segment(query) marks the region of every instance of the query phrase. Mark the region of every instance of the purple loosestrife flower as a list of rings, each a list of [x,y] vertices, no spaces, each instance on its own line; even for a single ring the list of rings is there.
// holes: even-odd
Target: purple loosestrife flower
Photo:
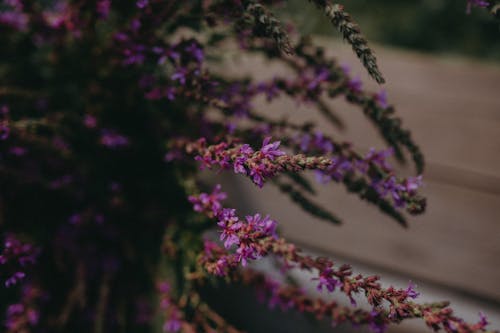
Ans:
[[[14,29],[19,31],[23,31],[27,30],[29,22],[29,16],[20,11],[16,10],[9,10],[11,11],[0,12],[0,26],[3,25]]]
[[[387,98],[387,93],[385,89],[381,89],[376,95],[375,93],[375,100],[380,107],[384,109],[387,109],[389,106]]]
[[[80,213],[75,213],[68,218],[68,222],[73,225],[78,225],[82,224],[83,220],[83,219]]]
[[[163,326],[163,331],[166,333],[173,332],[177,332],[181,329],[182,325],[182,320],[181,313],[174,301],[169,294],[171,289],[169,283],[164,281],[158,284],[157,289],[160,294],[160,306],[161,310],[165,311],[165,320]]]
[[[84,118],[83,122],[84,126],[90,129],[96,128],[97,126],[97,120],[95,116],[88,114],[84,116]]]
[[[350,66],[347,64],[341,64],[341,69],[348,80],[347,83],[347,88],[352,92],[357,93],[361,93],[362,91],[362,82],[359,76],[357,76],[354,78],[349,78],[349,77],[351,70]]]
[[[355,93],[359,93],[362,92],[362,79],[361,81],[360,77],[356,76],[355,78],[350,79],[347,85],[350,91]]]
[[[410,281],[409,285],[405,291],[408,298],[416,299],[420,294],[420,293],[415,290],[415,286],[416,287],[413,282]]]
[[[274,80],[270,83],[259,83],[256,87],[256,92],[260,93],[264,93],[266,95],[266,99],[268,102],[272,101],[275,97],[279,96],[280,90],[277,85],[277,84],[276,80]]]
[[[240,147],[238,151],[240,155],[240,156],[235,159],[234,164],[234,171],[235,173],[239,173],[246,174],[247,172],[245,168],[245,164],[252,155],[253,155],[254,151],[248,144],[245,144]]]
[[[391,146],[389,149],[383,150],[378,151],[373,148],[370,149],[363,160],[357,162],[357,167],[361,172],[366,173],[368,169],[369,164],[372,164],[380,168],[386,172],[391,172],[393,169],[391,165],[386,161],[394,154],[394,150]]]
[[[115,149],[125,147],[129,145],[129,141],[127,137],[124,136],[117,133],[116,131],[108,129],[103,129],[101,132],[100,142],[102,145],[112,149]]]
[[[148,5],[149,1],[150,0],[139,0],[136,2],[136,6],[141,9],[145,8]]]
[[[279,150],[280,142],[281,141],[277,141],[270,143],[271,137],[266,137],[263,142],[260,152],[264,158],[266,158],[270,160],[274,160],[277,157],[285,155],[285,152]]]
[[[188,53],[192,57],[200,64],[202,63],[204,59],[204,55],[203,51],[201,47],[198,43],[194,42],[190,43],[185,49]]]
[[[317,131],[312,135],[307,133],[301,136],[295,138],[295,141],[299,146],[302,152],[307,153],[317,151],[323,154],[328,154],[334,152],[334,146],[331,140],[325,138],[323,133],[321,131]]]
[[[422,186],[423,182],[423,177],[424,176],[420,175],[416,177],[407,177],[404,183],[405,191],[409,193],[414,193]]]
[[[20,157],[26,155],[26,154],[28,150],[24,147],[18,146],[14,146],[9,148],[9,153],[15,156]]]
[[[369,328],[375,333],[384,333],[387,329],[387,324],[383,321],[383,316],[379,310],[373,309],[370,313]]]
[[[324,270],[319,272],[319,276],[318,278],[314,278],[311,280],[318,280],[317,290],[322,291],[324,286],[329,292],[334,292],[336,288],[342,286],[342,283],[337,279],[333,276],[333,271],[331,268],[327,268]]]
[[[15,285],[19,282],[24,279],[26,275],[25,274],[24,272],[16,272],[8,278],[5,282],[5,286],[8,287]]]
[[[98,0],[96,4],[96,10],[100,18],[104,19],[104,20],[108,18],[110,12],[111,4],[111,0]]]
[[[5,326],[7,329],[6,333],[32,332],[32,330],[39,322],[40,313],[37,307],[37,302],[44,297],[44,293],[37,288],[31,285],[25,285],[22,290],[21,299],[16,303],[12,304],[7,307],[6,314]]]
[[[178,332],[181,328],[181,323],[178,319],[174,317],[175,318],[170,318],[170,319],[166,321],[163,327],[163,331],[167,333],[174,332]]]
[[[188,70],[184,68],[179,68],[170,76],[171,80],[176,81],[178,81],[181,85],[185,85],[186,83],[187,78]]]
[[[322,82],[326,82],[329,78],[330,76],[330,72],[328,68],[322,68],[318,70],[317,71],[315,76],[307,85],[307,89],[310,90],[314,90],[318,88],[321,84]]]
[[[478,326],[483,327],[485,327],[490,324],[489,323],[486,316],[483,312],[479,312],[480,320],[478,324]]]
[[[211,212],[214,216],[218,216],[221,214],[222,206],[221,202],[227,198],[227,194],[221,191],[221,185],[217,184],[211,194],[203,193],[197,196],[189,196],[188,199],[193,205],[193,209],[197,212]]]
[[[31,244],[22,242],[12,234],[7,234],[3,245],[3,249],[0,253],[0,265],[5,265],[10,270],[14,270],[4,283],[6,287],[12,286],[24,279],[26,275],[24,269],[31,265],[34,265],[39,254],[40,250]]]
[[[405,203],[402,197],[401,198],[401,193],[405,191],[405,186],[404,186],[398,182],[396,176],[391,176],[386,179],[381,181],[372,185],[382,197],[384,197],[389,194],[392,198],[396,207],[403,207]]]
[[[334,147],[332,141],[324,137],[323,133],[317,130],[314,134],[313,143],[317,149],[321,151],[324,154],[332,153],[334,151]]]
[[[236,216],[235,209],[229,209],[227,208],[222,210],[220,214],[218,215],[219,221],[217,224],[222,230],[220,240],[225,240],[224,245],[225,248],[228,249],[234,245],[238,245],[240,240],[238,234],[241,229],[243,225],[239,220],[240,219]]]
[[[130,29],[134,32],[138,32],[142,25],[140,19],[138,18],[131,20],[130,25]]]
[[[124,66],[137,65],[141,65],[145,62],[146,57],[144,53],[145,52],[145,48],[143,45],[139,44],[133,44],[123,50],[123,52],[124,58],[122,62]]]
[[[257,239],[266,238],[270,237],[277,240],[276,229],[278,224],[268,216],[263,217],[259,214],[246,216],[244,221],[240,220],[236,213],[236,209],[223,208],[214,213],[209,198],[214,198],[214,193],[219,193],[221,187],[216,187],[212,194],[202,193],[197,196],[190,196],[189,199],[195,211],[204,213],[213,216],[219,220],[217,224],[221,231],[220,241],[224,241],[224,248],[229,249],[235,246],[237,247],[235,257],[236,262],[240,262],[244,267],[248,260],[254,260],[260,257],[261,253],[255,244]],[[222,272],[228,263],[226,258],[219,263],[220,267],[216,267],[216,271]],[[205,249],[207,251],[214,250],[213,246]]]
[[[277,228],[277,222],[273,220],[267,215],[263,218],[258,213],[251,216],[246,216],[247,223],[250,228],[256,231],[261,232],[265,235],[272,236],[273,238],[277,238],[276,230]]]
[[[302,170],[307,168],[314,169],[316,164],[325,165],[329,163],[326,159],[316,158],[307,158],[301,155],[286,157],[284,152],[279,149],[280,141],[270,142],[271,136],[264,139],[261,150],[253,152],[248,145],[235,146],[226,142],[222,142],[218,144],[206,147],[206,140],[200,140],[185,147],[189,153],[198,152],[194,159],[202,163],[201,168],[205,167],[210,168],[216,164],[223,169],[232,169],[237,173],[242,173],[249,176],[257,186],[262,187],[265,180],[272,177],[287,168],[295,168]]]
[[[331,159],[331,164],[325,171],[319,170],[316,171],[316,180],[320,183],[324,184],[333,179],[336,181],[341,181],[345,176],[345,175],[353,170],[353,165],[351,161],[347,158],[342,156],[333,156]]]

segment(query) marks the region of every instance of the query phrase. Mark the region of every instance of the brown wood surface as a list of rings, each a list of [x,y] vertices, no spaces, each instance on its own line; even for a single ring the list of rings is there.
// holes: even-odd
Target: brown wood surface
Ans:
[[[428,197],[429,207],[425,216],[410,219],[410,228],[406,230],[384,217],[374,208],[345,193],[342,186],[333,184],[320,188],[319,201],[332,210],[346,222],[341,228],[315,220],[292,205],[270,185],[260,191],[243,178],[237,178],[237,196],[245,198],[246,207],[272,214],[279,221],[285,236],[319,250],[381,267],[405,276],[411,276],[500,302],[500,67],[471,60],[445,57],[433,57],[376,47],[381,68],[388,82],[385,86],[391,102],[397,106],[398,113],[421,146],[427,158],[424,193]],[[270,105],[261,102],[260,107],[266,114],[279,115],[285,113],[293,120],[300,123],[306,119],[316,119],[323,129],[337,137],[348,138],[364,150],[370,147],[382,148],[383,144],[376,132],[360,111],[341,101],[333,101],[332,105],[349,127],[343,132],[328,125],[312,110],[288,100],[282,100]],[[253,58],[234,58],[229,53],[227,69],[238,75],[252,71],[257,77],[272,77],[284,69]],[[353,72],[360,75],[371,89],[376,91],[380,88],[369,80],[347,46],[322,39],[321,44],[329,45],[330,53],[353,66]]]

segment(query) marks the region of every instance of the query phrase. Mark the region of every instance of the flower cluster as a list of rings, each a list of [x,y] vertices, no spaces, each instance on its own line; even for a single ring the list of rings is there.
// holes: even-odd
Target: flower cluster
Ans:
[[[182,325],[181,314],[178,308],[173,301],[170,296],[171,289],[169,283],[165,281],[158,283],[157,289],[159,293],[160,299],[160,308],[164,314],[165,318],[163,328],[163,332],[176,332],[180,331]]]
[[[336,301],[326,301],[320,298],[313,298],[302,290],[294,286],[281,284],[258,272],[247,270],[238,275],[238,280],[247,285],[253,286],[256,290],[260,299],[267,301],[271,309],[277,305],[283,310],[296,310],[300,312],[314,314],[318,319],[328,318],[333,326],[350,322],[353,326],[366,325],[375,333],[384,333],[391,323],[399,323],[404,318],[423,318],[427,326],[435,330],[443,329],[447,332],[474,332],[485,331],[487,321],[484,314],[480,313],[480,320],[474,324],[468,324],[459,318],[454,316],[452,311],[447,306],[447,302],[442,302],[418,305],[408,300],[408,298],[415,298],[415,293],[411,285],[405,290],[398,290],[395,297],[403,302],[409,302],[404,311],[392,309],[388,310],[383,307],[379,307],[368,310],[360,308],[355,309],[341,305]]]
[[[277,239],[276,229],[277,225],[275,221],[271,219],[267,216],[263,217],[259,214],[246,216],[244,220],[240,220],[236,213],[236,209],[231,209],[223,208],[220,201],[226,198],[226,194],[220,191],[220,185],[217,185],[211,194],[202,193],[198,196],[190,196],[188,200],[193,204],[194,210],[214,217],[218,220],[217,224],[221,230],[220,240],[224,241],[224,248],[229,249],[236,247],[236,251],[232,258],[225,258],[218,263],[217,270],[220,276],[225,270],[222,266],[231,262],[232,264],[241,263],[244,267],[249,260],[256,260],[262,256],[261,250],[257,245],[259,239],[272,238]],[[211,241],[205,244],[205,250],[209,253],[212,246]]]
[[[316,273],[317,277],[311,280],[317,281],[317,289],[332,292],[338,289],[348,297],[352,305],[356,306],[354,294],[365,295],[367,301],[372,307],[372,311],[354,310],[340,306],[335,302],[328,303],[320,299],[314,301],[300,289],[290,286],[282,286],[278,283],[256,274],[246,271],[241,273],[247,284],[259,284],[259,292],[267,294],[270,299],[269,304],[273,306],[278,305],[283,309],[293,308],[323,316],[330,316],[335,323],[350,322],[354,324],[367,324],[376,332],[384,332],[389,323],[398,323],[405,319],[414,318],[422,318],[428,326],[436,330],[444,329],[448,332],[475,332],[484,331],[487,324],[485,317],[481,314],[481,320],[475,324],[470,324],[453,315],[453,311],[447,307],[449,303],[421,304],[413,302],[419,295],[412,282],[405,290],[392,287],[383,288],[378,281],[380,277],[355,275],[349,265],[343,265],[337,268],[332,261],[326,258],[314,258],[303,254],[293,245],[278,237],[272,232],[256,232],[250,227],[243,229],[234,209],[220,209],[220,214],[215,216],[221,231],[221,240],[224,240],[225,250],[212,241],[205,241],[204,249],[200,255],[199,262],[210,274],[230,276],[236,267],[246,265],[246,260],[242,260],[242,252],[239,248],[250,249],[248,259],[255,259],[255,254],[262,256],[273,254],[282,259],[287,270],[295,267]],[[248,226],[255,221],[260,222],[260,214],[247,217]],[[212,211],[208,205],[202,213],[212,216]],[[235,253],[228,252],[233,244],[239,245]],[[198,203],[196,197],[192,197],[191,201]],[[271,230],[275,229],[275,222],[273,222]]]
[[[284,152],[279,149],[280,141],[270,142],[271,138],[268,137],[264,139],[261,150],[254,151],[248,144],[233,145],[227,142],[222,142],[218,144],[207,146],[204,139],[186,145],[186,152],[193,154],[197,154],[195,160],[200,161],[203,167],[211,168],[215,165],[223,169],[232,169],[236,173],[247,175],[257,186],[262,187],[266,179],[272,178],[282,172],[287,171],[296,172],[307,169],[325,169],[331,164],[327,157],[307,157],[301,154],[289,156]]]
[[[331,157],[331,164],[324,170],[316,170],[316,179],[321,183],[325,184],[332,180],[339,182],[343,181],[354,174],[366,177],[369,184],[377,193],[380,198],[391,198],[395,206],[400,208],[408,205],[408,211],[412,213],[419,213],[425,206],[425,202],[422,201],[417,192],[422,184],[422,176],[403,178],[399,178],[395,176],[395,172],[388,160],[395,153],[393,148],[377,151],[372,147],[367,154],[363,156],[345,147],[340,146],[327,137],[321,132],[317,131],[314,135],[306,134],[301,136],[297,136],[293,141],[300,149],[303,153],[318,153],[324,156],[332,155],[337,148],[338,152]]]
[[[12,234],[6,234],[2,251],[0,254],[0,266],[4,266],[2,270],[7,276],[4,285],[7,287],[13,286],[26,277],[25,270],[30,266],[36,263],[36,260],[39,254],[40,250],[31,244],[29,243],[24,243]]]
[[[30,332],[39,322],[40,318],[39,301],[44,298],[43,292],[36,286],[29,284],[23,287],[22,291],[22,295],[19,303],[12,304],[7,307],[7,312],[5,325],[7,329],[6,333]]]

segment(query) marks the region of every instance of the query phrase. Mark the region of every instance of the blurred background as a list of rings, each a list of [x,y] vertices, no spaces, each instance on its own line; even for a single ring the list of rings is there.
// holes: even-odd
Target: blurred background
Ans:
[[[466,15],[466,1],[456,0],[350,0],[344,2],[346,10],[351,13],[374,48],[387,83],[383,86],[401,118],[422,148],[427,161],[424,192],[428,199],[428,210],[424,216],[410,219],[410,228],[404,229],[355,197],[347,194],[342,185],[332,184],[319,188],[318,200],[343,220],[345,224],[340,227],[317,221],[294,206],[275,189],[267,185],[262,192],[243,178],[225,179],[227,191],[239,197],[239,208],[245,212],[263,212],[278,220],[283,234],[309,252],[334,258],[340,263],[352,263],[356,272],[380,275],[385,284],[406,287],[411,279],[418,287],[422,301],[450,300],[459,315],[470,321],[478,320],[478,311],[486,313],[494,329],[500,329],[500,27],[484,10],[477,9]],[[297,122],[314,119],[320,128],[334,137],[351,141],[364,152],[371,147],[383,148],[384,144],[362,113],[339,99],[328,102],[347,125],[344,130],[330,126],[309,107],[284,99],[269,105],[262,101],[261,108],[266,114],[280,117],[286,114],[290,120]],[[313,34],[317,43],[325,46],[329,54],[353,68],[353,74],[362,78],[367,88],[375,93],[381,89],[366,74],[347,44],[342,42],[325,17],[302,0],[290,0],[279,14],[283,20],[297,21],[300,34]],[[271,78],[283,69],[274,67],[260,59],[239,56],[228,58],[227,69],[237,75],[251,74],[260,78]],[[307,321],[299,320],[284,326],[281,316],[274,312],[265,332],[321,332],[321,328],[309,326]],[[419,332],[423,330],[421,323],[409,322],[403,326],[391,328],[390,332]],[[400,171],[404,174],[415,172],[402,164]],[[297,275],[297,279],[308,282],[309,276]]]
[[[360,25],[368,40],[377,43],[439,55],[460,55],[492,61],[500,60],[499,25],[494,21],[486,10],[477,9],[473,10],[470,15],[465,15],[466,9],[466,0],[408,0],[404,1],[392,0],[349,0],[343,2],[347,11],[351,14]],[[309,6],[302,0],[289,0],[281,15],[285,20],[287,16],[298,24],[301,33],[307,33],[332,36],[332,28],[325,19],[318,16],[318,12],[313,6]]]

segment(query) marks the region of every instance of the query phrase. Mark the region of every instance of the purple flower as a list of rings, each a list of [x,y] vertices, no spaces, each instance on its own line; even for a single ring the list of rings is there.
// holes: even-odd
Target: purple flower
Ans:
[[[111,4],[111,0],[99,0],[96,5],[96,10],[101,19],[107,19],[109,15]]]
[[[260,188],[262,188],[264,183],[264,176],[266,169],[266,167],[262,164],[258,164],[260,165],[253,166],[251,169],[249,174],[252,179],[253,182]]]
[[[382,317],[381,316],[380,312],[375,309],[373,309],[370,313],[370,315],[369,326],[372,331],[376,333],[383,333],[385,332],[387,328],[387,324],[384,322]]]
[[[216,263],[216,269],[215,271],[218,276],[224,276],[229,266],[229,265],[228,261],[226,257],[222,257],[218,259]]]
[[[333,179],[336,181],[341,181],[345,176],[345,175],[353,170],[353,165],[351,161],[347,158],[342,156],[334,156],[331,158],[332,164],[324,171],[316,170],[315,174],[317,182],[324,184],[328,183],[329,181]]]
[[[276,156],[277,157],[284,155],[285,155],[285,152],[284,152],[280,150],[279,151],[280,141],[276,141],[272,143],[270,143],[271,137],[266,137],[263,142],[261,152],[263,156],[271,160],[274,160]]]
[[[82,219],[83,220],[81,215],[77,213],[75,213],[68,218],[68,222],[73,225],[78,225],[82,223]]]
[[[165,323],[163,327],[163,331],[166,332],[177,332],[180,330],[181,326],[181,322],[177,319],[174,318],[167,321]]]
[[[415,290],[415,286],[413,282],[410,281],[409,285],[405,291],[408,298],[409,297],[413,299],[415,299],[421,294]]]
[[[136,45],[132,45],[129,47],[123,50],[123,54],[125,58],[123,61],[123,65],[127,66],[129,65],[133,65],[135,64],[140,65],[144,62],[145,58],[145,48],[143,45],[137,44]]]
[[[7,311],[7,315],[9,316],[18,315],[23,313],[25,309],[23,305],[18,303],[17,304],[13,304],[8,306]]]
[[[222,230],[220,238],[221,240],[225,240],[224,245],[225,248],[228,249],[234,245],[238,245],[240,241],[239,235],[238,234],[243,225],[239,220],[239,219],[236,215],[235,209],[223,209],[219,215],[219,220],[218,225]]]
[[[141,9],[145,8],[148,5],[149,1],[150,0],[139,0],[136,2],[136,6]]]
[[[188,72],[187,69],[183,68],[179,68],[171,75],[171,79],[174,81],[178,81],[181,85],[185,85],[186,83],[186,76]]]
[[[136,32],[140,29],[141,25],[141,23],[140,19],[136,18],[137,19],[133,19],[130,23],[130,29]]]
[[[334,292],[337,286],[338,287],[339,287],[343,284],[333,276],[333,270],[330,268],[326,268],[325,270],[321,271],[318,278],[313,278],[313,280],[318,280],[317,290],[322,291],[324,286],[330,292]]]
[[[96,127],[97,125],[97,120],[95,116],[88,114],[84,116],[84,121],[83,119],[84,126],[91,129]]]
[[[253,155],[254,151],[253,150],[248,144],[244,144],[239,148],[238,153],[239,151],[240,156],[236,158],[233,164],[233,168],[235,173],[238,173],[247,174],[247,172],[245,168],[245,164],[251,155]]]
[[[12,286],[24,279],[26,275],[23,268],[27,266],[35,263],[40,251],[39,249],[28,243],[24,243],[11,234],[8,234],[5,238],[3,249],[0,253],[0,265],[10,265],[7,267],[15,267],[15,271],[10,275],[4,283],[6,287]]]
[[[13,155],[18,157],[26,155],[26,153],[28,150],[26,148],[18,146],[13,146],[15,147],[10,147],[9,152],[10,153]]]
[[[247,172],[244,166],[246,161],[247,161],[247,157],[239,157],[235,159],[234,164],[234,172],[237,173],[246,174]]]
[[[301,150],[305,153],[311,152],[316,150],[323,154],[333,153],[334,149],[334,146],[331,140],[325,138],[323,133],[320,131],[316,131],[312,137],[310,134],[304,134],[301,138],[297,138],[296,141],[299,145]]]
[[[382,89],[375,95],[375,99],[379,106],[384,109],[387,109],[389,106],[387,99],[387,94],[386,90]]]
[[[199,45],[199,44],[193,42],[184,49],[199,63],[201,63],[203,60],[204,59],[204,55],[203,51]]]
[[[490,324],[489,323],[486,316],[483,312],[479,312],[480,320],[478,324],[478,325],[482,327],[485,327]]]
[[[21,280],[25,278],[25,273],[23,272],[17,272],[15,273],[5,281],[5,286],[8,287],[12,286],[16,284]]]
[[[28,15],[16,10],[12,11],[0,12],[0,25],[4,25],[12,28],[19,31],[24,31],[28,28],[29,19]]]
[[[167,87],[165,90],[165,95],[167,99],[171,101],[175,99],[176,89],[173,87]]]
[[[275,81],[272,81],[274,82],[268,84],[264,83],[257,84],[256,91],[260,93],[265,93],[267,101],[271,101],[274,98],[279,95],[280,90],[277,86]]]
[[[0,140],[4,140],[7,139],[10,133],[10,129],[6,124],[2,123],[0,123]]]
[[[420,175],[416,177],[409,177],[406,179],[405,186],[407,192],[412,193],[416,192],[418,189],[418,188],[422,186],[423,180],[421,179],[423,179],[422,175]]]
[[[103,129],[101,133],[100,143],[105,146],[109,148],[114,149],[124,147],[129,145],[129,141],[128,138],[115,132],[114,130],[107,129]]]
[[[392,167],[386,160],[394,154],[394,150],[391,146],[389,149],[377,151],[373,148],[371,148],[361,163],[365,165],[366,169],[361,168],[361,171],[365,173],[367,172],[368,163],[372,163],[379,167],[385,171],[392,171]]]
[[[256,252],[255,248],[251,245],[249,246],[244,244],[240,244],[240,248],[239,246],[236,252],[237,254],[236,258],[237,258],[238,263],[239,261],[243,267],[247,266],[248,260],[255,260],[260,257],[259,256]]]
[[[215,187],[211,194],[203,193],[197,196],[189,196],[188,200],[193,204],[193,209],[197,212],[211,212],[214,216],[218,216],[222,219],[230,219],[232,212],[228,211],[222,210],[222,206],[221,202],[227,198],[227,194],[221,191],[221,187],[219,183]]]
[[[348,85],[347,85],[350,91],[351,90],[353,92],[358,93],[362,91],[362,82],[360,78],[358,76],[354,78],[349,80]]]
[[[275,238],[277,237],[276,232],[277,222],[273,220],[267,215],[262,219],[261,215],[257,213],[257,214],[246,216],[246,220],[249,227],[253,230],[258,232],[262,232],[266,236],[271,236]]]
[[[490,4],[490,2],[489,1],[479,0],[467,0],[467,7],[466,11],[469,15],[470,14],[472,7],[476,7],[485,8],[489,6]]]
[[[330,75],[330,71],[326,68],[322,68],[318,70],[314,79],[310,81],[306,88],[309,90],[313,90],[320,86],[321,83],[326,81],[329,79]]]

